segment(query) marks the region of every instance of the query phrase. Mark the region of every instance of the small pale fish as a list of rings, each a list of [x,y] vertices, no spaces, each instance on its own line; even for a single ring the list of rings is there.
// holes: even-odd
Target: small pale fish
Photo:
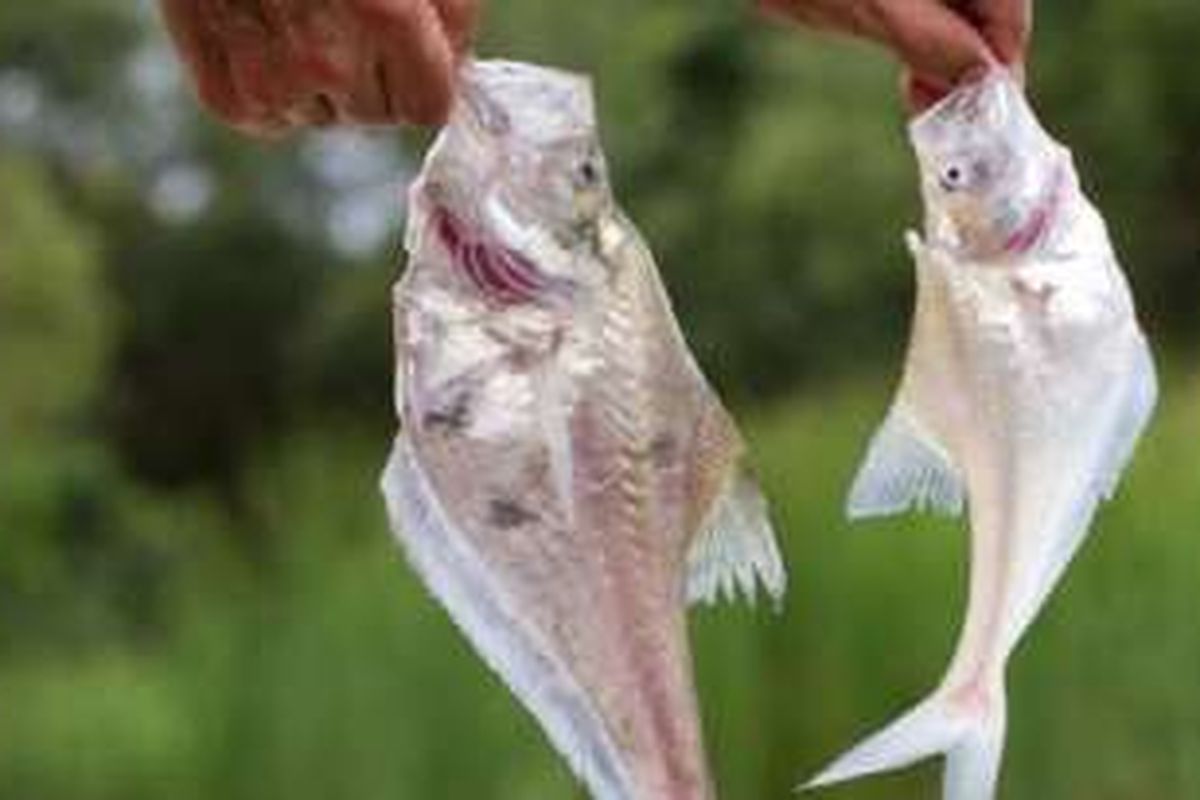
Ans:
[[[382,481],[394,530],[413,565],[481,655],[537,718],[552,742],[599,800],[703,800],[714,796],[702,741],[686,627],[686,602],[742,593],[753,598],[759,585],[778,600],[786,580],[764,501],[741,464],[743,441],[685,345],[653,260],[640,235],[614,203],[598,138],[590,81],[566,72],[509,62],[473,62],[463,70],[460,99],[411,192],[407,241],[410,265],[395,290],[396,404],[402,427]]]
[[[972,533],[968,608],[955,655],[939,687],[914,710],[838,759],[808,785],[819,786],[901,767],[931,755],[945,754],[945,800],[987,800],[995,796],[1005,735],[1006,711],[1004,684],[1006,662],[1086,536],[1097,504],[1112,494],[1156,403],[1156,377],[1147,343],[1136,318],[1130,291],[1110,244],[1104,221],[1082,193],[1070,153],[1044,133],[1021,91],[1006,72],[996,70],[962,87],[912,122],[910,133],[919,163],[926,216],[925,237],[908,234],[917,270],[917,299],[907,363],[893,407],[873,441],[849,496],[848,513],[857,518],[925,508],[957,515],[966,504]]]

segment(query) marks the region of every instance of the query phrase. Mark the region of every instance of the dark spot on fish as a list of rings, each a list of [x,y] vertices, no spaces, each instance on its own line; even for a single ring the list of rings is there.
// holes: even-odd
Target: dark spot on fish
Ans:
[[[1023,301],[1029,305],[1044,311],[1050,305],[1057,292],[1057,288],[1048,284],[1040,287],[1032,286],[1021,280],[1011,279],[1010,284],[1015,294]]]
[[[558,352],[564,342],[564,335],[562,329],[556,328],[549,332],[534,345],[529,343],[500,339],[506,347],[505,360],[513,369],[524,371],[531,370]]]
[[[430,430],[438,430],[448,433],[459,433],[467,427],[470,421],[470,406],[471,398],[469,392],[463,391],[454,395],[450,402],[441,407],[431,409],[424,414],[423,421],[424,427]]]
[[[670,466],[677,459],[678,444],[674,436],[668,433],[661,433],[653,439],[648,450],[651,461],[655,466],[662,467]]]
[[[537,514],[510,498],[493,498],[489,504],[488,515],[488,521],[497,527],[503,529],[512,529],[535,521],[539,518]]]

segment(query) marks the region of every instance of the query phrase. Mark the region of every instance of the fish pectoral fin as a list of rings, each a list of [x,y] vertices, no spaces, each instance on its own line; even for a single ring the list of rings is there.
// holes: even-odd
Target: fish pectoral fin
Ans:
[[[952,516],[962,514],[965,496],[962,482],[941,445],[901,407],[894,407],[874,436],[848,496],[846,513],[852,519],[892,515],[912,509],[934,511]]]
[[[736,600],[740,592],[753,605],[759,583],[777,605],[786,590],[786,573],[769,516],[767,503],[752,478],[741,469],[737,469],[717,499],[707,520],[691,544],[687,559],[687,599],[689,603],[714,604],[722,599]]]
[[[514,603],[488,562],[451,521],[417,459],[407,435],[399,433],[381,481],[391,527],[413,567],[482,657],[540,722],[549,739],[597,798],[633,797],[629,768],[596,704],[561,657]]]

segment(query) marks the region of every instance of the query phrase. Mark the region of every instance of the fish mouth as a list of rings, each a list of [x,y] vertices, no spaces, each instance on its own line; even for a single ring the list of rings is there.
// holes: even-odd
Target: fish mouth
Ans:
[[[971,74],[951,92],[912,119],[909,124],[910,136],[920,151],[926,144],[933,145],[946,136],[946,131],[959,127],[976,127],[982,125],[993,128],[1001,127],[1012,113],[1012,104],[1019,101],[1019,90],[1012,75],[1004,68],[997,67]]]
[[[593,89],[590,79],[583,75],[553,68],[508,61],[468,61],[461,72],[460,89],[461,100],[477,126],[492,136],[511,137],[535,146],[561,139],[590,133],[595,130],[597,122]]]

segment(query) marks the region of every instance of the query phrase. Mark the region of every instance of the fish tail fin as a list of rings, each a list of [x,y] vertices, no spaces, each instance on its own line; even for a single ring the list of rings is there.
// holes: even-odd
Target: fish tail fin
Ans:
[[[977,686],[949,690],[943,688],[885,729],[869,737],[832,763],[802,788],[806,790],[827,786],[863,776],[898,769],[935,755],[946,756],[943,784],[943,800],[992,800],[995,794],[1003,751],[1006,719],[1005,697],[1002,683],[988,688]]]

